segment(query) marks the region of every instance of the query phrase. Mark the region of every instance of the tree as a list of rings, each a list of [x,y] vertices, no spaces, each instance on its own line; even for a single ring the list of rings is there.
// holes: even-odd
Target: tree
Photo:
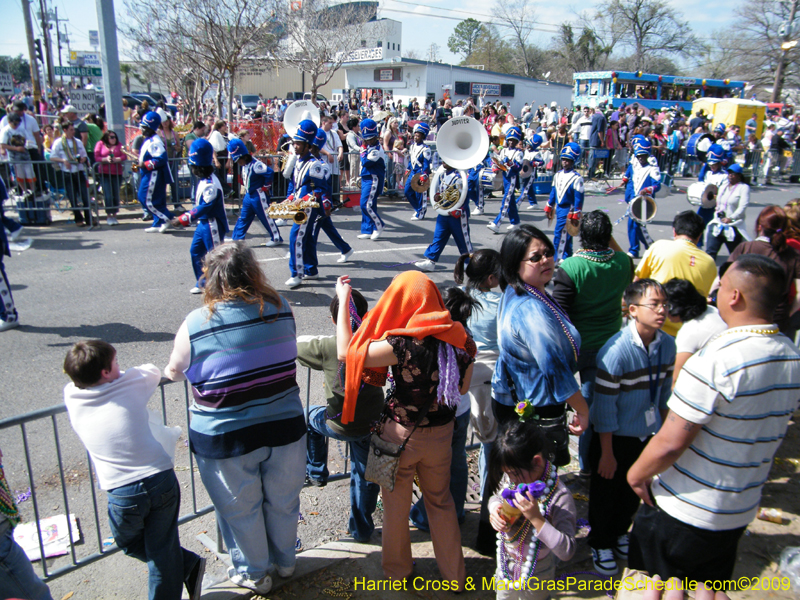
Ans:
[[[604,70],[612,49],[601,42],[593,30],[584,25],[577,40],[572,25],[565,22],[561,26],[559,35],[554,39],[554,52],[559,61],[560,70],[569,71],[569,81],[573,72]]]
[[[480,35],[476,41],[470,60],[471,64],[483,65],[486,70],[496,71],[503,73],[513,73],[515,68],[512,46],[506,41],[502,39],[495,26],[491,25],[485,25]]]
[[[532,51],[533,46],[528,43],[535,24],[535,10],[531,0],[497,0],[493,6],[493,11],[497,16],[499,21],[510,30],[510,35],[513,51],[513,59],[517,67],[515,71],[522,76],[533,77],[537,75]]]
[[[629,52],[634,56],[633,70],[650,70],[649,62],[658,57],[683,56],[699,53],[704,50],[704,46],[694,34],[688,22],[664,0],[613,0],[590,19],[584,16],[584,25],[593,31],[596,38],[611,51],[620,51],[625,54]]]
[[[31,78],[29,61],[20,54],[16,57],[6,56],[0,56],[0,72],[6,72],[11,74],[14,81],[22,83],[23,82],[30,82]]]
[[[483,29],[482,25],[479,21],[469,18],[457,24],[452,35],[448,39],[447,43],[449,50],[455,54],[462,54],[465,61],[469,59],[473,51],[474,46]]]
[[[351,59],[351,54],[362,47],[362,40],[375,40],[375,45],[386,38],[386,28],[378,21],[374,20],[374,9],[366,3],[333,4],[330,0],[304,0],[298,9],[297,3],[287,2],[278,9],[277,14],[284,36],[281,46],[272,56],[272,61],[278,66],[292,66],[309,75],[311,80],[311,96],[316,103],[317,90],[328,83],[345,62]]]
[[[130,78],[134,71],[133,65],[122,63],[119,64],[120,72],[124,79],[124,83],[127,93],[130,94],[131,90],[130,82]]]
[[[403,57],[406,58],[418,60],[422,60],[422,55],[420,51],[416,49],[408,49],[403,52]]]

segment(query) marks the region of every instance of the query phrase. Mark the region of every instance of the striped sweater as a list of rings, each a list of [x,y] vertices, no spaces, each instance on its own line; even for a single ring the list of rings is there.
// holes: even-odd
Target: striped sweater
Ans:
[[[674,338],[658,331],[655,338],[646,350],[637,331],[635,322],[631,321],[626,327],[612,337],[601,349],[597,358],[597,371],[593,398],[589,416],[596,432],[611,432],[615,435],[644,438],[657,432],[661,425],[660,410],[666,410],[669,397],[676,352]],[[646,414],[652,406],[654,410],[654,422],[647,424]]]
[[[193,388],[194,402],[190,409],[192,415],[189,432],[189,439],[192,451],[200,456],[217,459],[241,456],[262,447],[282,446],[299,440],[306,431],[303,409],[296,380],[296,363],[297,353],[295,320],[284,298],[279,309],[270,304],[264,304],[264,320],[260,319],[258,305],[239,303],[218,304],[215,315],[209,320],[207,308],[194,310],[186,319],[191,345],[191,362],[185,373]]]

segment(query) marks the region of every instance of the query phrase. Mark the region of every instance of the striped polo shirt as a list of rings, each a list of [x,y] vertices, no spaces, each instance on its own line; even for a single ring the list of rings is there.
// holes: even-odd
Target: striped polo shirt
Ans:
[[[190,408],[191,416],[189,435],[191,450],[201,457],[219,459],[244,455],[259,448],[283,446],[298,440],[307,432],[296,376],[297,343],[294,317],[285,299],[279,307],[264,303],[263,320],[259,315],[259,305],[239,302],[217,304],[215,313],[209,320],[207,308],[201,308],[190,313],[186,319],[191,345],[191,362],[185,373],[193,388],[194,402]]]
[[[680,521],[707,530],[728,530],[746,526],[755,516],[761,497],[761,490],[768,477],[773,457],[785,435],[790,417],[797,408],[800,395],[800,351],[786,336],[754,333],[752,329],[768,329],[761,326],[729,329],[715,338],[687,361],[678,378],[669,406],[672,411],[688,421],[704,425],[694,441],[672,466],[659,476],[651,488],[658,506]]]

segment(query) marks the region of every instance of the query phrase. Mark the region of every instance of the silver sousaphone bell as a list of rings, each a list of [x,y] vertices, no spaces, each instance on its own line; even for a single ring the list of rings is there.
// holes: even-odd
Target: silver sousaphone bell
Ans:
[[[458,117],[449,120],[439,129],[436,140],[438,153],[442,162],[460,171],[461,189],[454,185],[449,186],[443,193],[438,194],[438,181],[445,172],[443,165],[434,173],[430,181],[430,188],[434,191],[430,195],[431,206],[440,214],[447,215],[451,211],[459,209],[465,201],[467,192],[467,176],[466,171],[476,166],[486,157],[490,142],[488,134],[479,121],[469,117]]]
[[[320,122],[320,113],[318,108],[309,100],[300,100],[292,103],[285,111],[283,123],[286,132],[291,139],[295,134],[302,120],[311,119],[319,128]],[[297,157],[294,153],[293,148],[290,144],[288,149],[290,153],[286,158],[283,166],[282,173],[284,178],[290,179],[292,176]]]

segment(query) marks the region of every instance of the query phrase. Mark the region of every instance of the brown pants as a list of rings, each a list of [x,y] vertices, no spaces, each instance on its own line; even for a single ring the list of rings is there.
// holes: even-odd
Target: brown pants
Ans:
[[[382,489],[384,511],[382,537],[382,564],[385,577],[393,579],[402,579],[411,576],[413,570],[409,526],[409,512],[411,507],[414,473],[418,474],[430,526],[434,552],[440,572],[444,580],[458,582],[459,589],[463,589],[466,578],[460,531],[454,504],[449,488],[453,423],[443,426],[417,429],[408,442],[400,459],[394,490]],[[400,444],[407,438],[411,430],[389,419],[385,424],[382,436],[385,440]]]

